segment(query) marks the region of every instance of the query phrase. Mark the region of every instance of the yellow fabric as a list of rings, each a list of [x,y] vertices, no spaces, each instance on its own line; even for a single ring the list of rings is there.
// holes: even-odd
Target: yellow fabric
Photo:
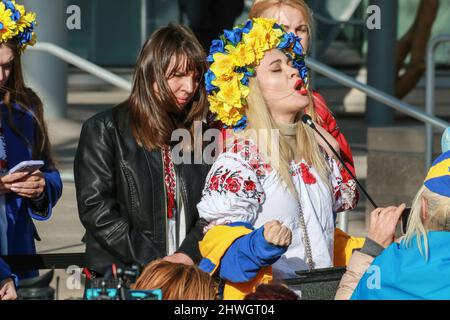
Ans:
[[[220,261],[230,246],[239,238],[252,232],[252,230],[242,226],[234,226],[232,227],[224,225],[226,226],[216,226],[209,230],[199,244],[200,250],[202,257],[208,259],[215,265],[214,269],[210,272],[211,277],[215,273],[220,265]],[[264,267],[259,272],[257,276],[251,281],[243,283],[234,283],[226,281],[224,289],[223,298],[225,300],[241,300],[249,293],[253,292],[259,284],[268,283],[272,280],[272,267]]]
[[[447,159],[437,164],[430,169],[426,178],[425,181],[427,181],[431,179],[445,176],[450,174],[449,170],[450,166],[450,159]]]
[[[267,284],[271,282],[273,278],[272,275],[272,267],[265,267],[260,270],[258,274],[252,281],[243,283],[233,283],[227,281],[225,285],[223,299],[226,300],[243,300],[246,295],[250,293],[255,291],[256,287],[261,284]]]
[[[336,227],[334,238],[334,267],[342,267],[347,266],[353,253],[353,249],[359,249],[363,247],[365,240],[364,238],[353,237],[349,235],[340,229]]]

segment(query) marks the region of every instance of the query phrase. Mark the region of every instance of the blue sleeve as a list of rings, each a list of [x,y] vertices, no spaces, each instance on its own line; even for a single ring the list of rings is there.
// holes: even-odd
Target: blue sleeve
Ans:
[[[0,282],[8,278],[12,277],[12,275],[11,271],[9,267],[4,261],[5,260],[0,259]]]
[[[62,189],[63,187],[61,178],[59,172],[56,170],[52,170],[54,171],[43,172],[46,184],[45,189],[45,197],[47,201],[46,208],[45,212],[37,212],[33,210],[31,205],[28,206],[29,213],[32,218],[39,221],[44,221],[50,219],[52,213],[52,209],[56,204],[62,194]]]
[[[286,252],[287,248],[275,246],[267,242],[264,237],[264,227],[262,227],[236,240],[233,244],[227,251],[221,260],[220,273],[220,278],[237,283],[246,282],[251,280],[256,277],[259,271],[262,267],[269,266],[274,263]]]

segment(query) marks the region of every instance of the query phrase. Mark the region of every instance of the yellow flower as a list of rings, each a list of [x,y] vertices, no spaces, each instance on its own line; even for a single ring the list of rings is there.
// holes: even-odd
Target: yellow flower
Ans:
[[[233,58],[237,67],[241,67],[253,64],[255,60],[255,53],[252,47],[241,42],[235,47],[231,45],[227,45],[225,48]]]
[[[0,2],[0,42],[5,42],[9,40],[14,37],[17,33],[16,23],[11,19],[11,14],[12,14],[10,10],[6,8],[5,4],[2,2]]]
[[[232,56],[228,54],[221,53],[217,53],[213,55],[214,60],[213,64],[210,67],[211,71],[215,74],[216,77],[220,77],[222,75],[226,75],[231,73],[234,71],[235,63],[235,62]]]
[[[254,18],[253,20],[255,24],[259,25],[267,31],[271,31],[273,27],[273,26],[277,21],[276,19],[262,18]]]
[[[250,92],[250,91],[249,87],[244,85],[241,83],[239,83],[239,85],[241,93],[241,98],[246,99],[248,96]]]
[[[32,23],[36,21],[36,14],[33,12],[29,12],[27,13],[21,16],[21,17],[17,23],[17,25],[19,32],[23,32],[24,30],[32,25]]]
[[[211,112],[218,114],[221,108],[223,103],[217,99],[217,95],[214,93],[215,94],[208,95],[209,109],[210,107]]]
[[[241,93],[240,82],[238,77],[232,77],[227,81],[223,81],[219,86],[220,90],[217,95],[217,96],[220,100],[228,103],[233,105],[236,104],[240,103],[241,99]]]
[[[218,114],[219,119],[225,124],[228,126],[233,126],[237,124],[242,118],[244,114],[242,110],[242,113],[239,109],[235,108],[231,108],[229,112],[223,112]]]

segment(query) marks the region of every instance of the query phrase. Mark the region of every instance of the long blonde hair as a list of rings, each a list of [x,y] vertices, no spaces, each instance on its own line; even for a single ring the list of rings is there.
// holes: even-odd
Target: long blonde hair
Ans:
[[[200,270],[197,266],[193,265],[189,266],[187,265],[160,260],[156,260],[148,264],[132,288],[136,290],[144,290],[161,289],[163,294],[163,300],[215,300],[217,291],[213,279],[206,273]]]
[[[417,245],[421,254],[422,254],[427,261],[429,255],[428,236],[428,231],[450,231],[450,198],[448,197],[442,196],[431,191],[426,187],[422,185],[415,198],[412,205],[406,235],[404,240],[407,247],[411,247],[412,245],[413,238],[416,237]],[[422,205],[422,199],[425,200],[428,211],[428,220],[425,225],[422,219],[423,214]]]
[[[279,9],[284,5],[292,7],[299,10],[302,14],[304,19],[307,26],[308,34],[308,42],[311,46],[312,39],[315,27],[314,25],[313,12],[304,0],[255,0],[250,10],[249,15],[250,19],[254,18],[263,17],[265,12],[269,9],[276,7]],[[320,117],[316,112],[314,107],[312,105],[306,109],[306,113],[317,123],[323,123],[323,121]],[[269,17],[273,18],[277,19],[277,17]],[[317,99],[314,96],[313,99]]]
[[[272,168],[277,172],[292,194],[296,197],[298,196],[291,178],[290,167],[291,162],[295,159],[296,152],[290,146],[286,139],[282,135],[278,135],[279,145],[272,145],[272,139],[257,139],[261,136],[253,137],[255,131],[270,133],[278,128],[267,106],[256,78],[250,78],[249,85],[250,92],[247,99],[246,115],[248,119],[248,127],[241,133],[237,135],[254,139],[265,161],[271,164]],[[298,122],[296,135],[297,149],[298,153],[306,162],[314,167],[323,181],[329,186],[328,178],[330,171],[325,161],[324,155],[320,150],[313,133],[310,128],[303,124],[300,119],[302,114],[300,111],[294,120]],[[272,157],[277,157],[278,152],[278,158],[274,159]],[[310,95],[310,102],[312,100]]]

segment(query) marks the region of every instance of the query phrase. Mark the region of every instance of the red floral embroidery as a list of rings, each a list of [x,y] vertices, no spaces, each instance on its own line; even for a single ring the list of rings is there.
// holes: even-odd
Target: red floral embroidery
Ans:
[[[235,178],[231,177],[227,179],[226,180],[225,190],[229,191],[233,193],[237,193],[240,190],[241,184],[238,178]]]
[[[176,207],[175,199],[176,181],[176,177],[174,165],[170,148],[166,146],[162,148],[164,163],[164,180],[166,188],[167,206],[167,210],[168,218],[171,219],[173,218]]]
[[[256,185],[253,181],[249,180],[245,180],[247,181],[244,181],[244,187],[245,191],[250,192],[248,191],[252,191],[256,189]]]
[[[314,184],[317,182],[315,177],[314,176],[309,170],[309,166],[303,163],[301,163],[300,167],[302,178],[305,184]]]
[[[215,176],[213,176],[210,181],[209,189],[211,189],[213,191],[217,191],[219,187],[219,183],[220,181],[219,177]]]
[[[272,167],[264,161],[260,155],[257,147],[252,141],[247,139],[248,140],[240,140],[238,141],[234,140],[234,144],[229,148],[229,152],[239,154],[246,162],[256,173],[259,178],[263,178],[272,171]]]
[[[302,163],[299,165],[300,169],[299,171],[297,167],[296,168],[292,170],[292,176],[294,176],[301,175],[302,179],[303,180],[305,184],[313,184],[317,183],[317,181],[315,177],[310,171],[310,166],[304,163]]]
[[[257,183],[250,178],[244,179],[240,170],[233,171],[233,172],[227,169],[224,169],[224,166],[220,166],[212,173],[210,178],[204,190],[204,194],[208,194],[210,195],[214,192],[221,194],[225,194],[230,193],[238,197],[250,199],[256,199],[259,203],[263,202],[265,198],[263,191],[259,191],[257,187]]]

